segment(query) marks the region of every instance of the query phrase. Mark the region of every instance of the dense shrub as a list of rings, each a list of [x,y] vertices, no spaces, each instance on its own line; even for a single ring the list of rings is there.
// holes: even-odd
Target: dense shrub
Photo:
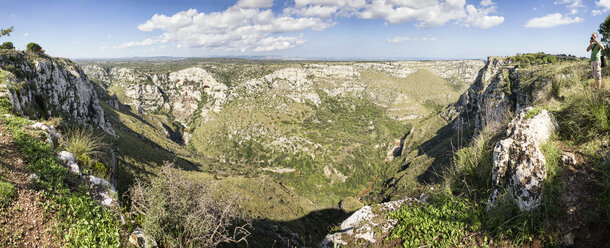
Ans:
[[[164,247],[213,247],[225,243],[234,243],[245,242],[249,232],[246,228],[250,226],[248,222],[244,220],[236,207],[236,200],[223,195],[203,180],[192,180],[185,177],[179,169],[174,168],[172,164],[166,163],[161,169],[159,174],[148,183],[137,181],[130,191],[132,203],[132,213],[141,216],[141,227]]]
[[[14,46],[12,42],[4,42],[1,46],[0,44],[0,49],[14,49]]]
[[[42,47],[36,43],[30,42],[32,43],[27,44],[26,47],[26,51],[28,52],[37,53],[41,53],[42,51]]]

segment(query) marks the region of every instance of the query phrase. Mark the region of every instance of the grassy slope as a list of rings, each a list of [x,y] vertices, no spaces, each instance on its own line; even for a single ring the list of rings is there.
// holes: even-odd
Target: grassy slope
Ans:
[[[120,229],[118,221],[112,211],[98,204],[91,196],[85,182],[78,176],[69,172],[67,168],[60,164],[55,155],[53,148],[42,140],[39,132],[28,130],[27,126],[32,124],[32,121],[16,116],[8,116],[4,114],[11,114],[10,105],[7,98],[0,98],[0,124],[4,126],[14,138],[18,148],[27,162],[29,171],[38,175],[39,179],[30,184],[31,188],[41,193],[48,201],[42,202],[44,209],[48,210],[50,214],[56,214],[58,221],[55,227],[58,241],[65,244],[69,247],[79,247],[83,246],[96,247],[118,247],[120,243]]]
[[[599,93],[593,93],[588,86],[593,80],[586,78],[587,67],[585,62],[571,62],[554,65],[546,65],[520,69],[522,77],[519,86],[525,94],[531,92],[541,97],[534,104],[535,109],[547,109],[557,117],[561,131],[542,147],[547,163],[547,178],[543,187],[545,197],[541,207],[532,213],[520,213],[514,204],[504,203],[492,211],[486,211],[485,206],[491,190],[491,173],[493,144],[503,137],[503,129],[487,129],[469,145],[455,151],[454,160],[444,165],[452,173],[446,174],[444,185],[441,190],[419,189],[432,195],[429,205],[403,209],[394,215],[399,218],[399,225],[392,231],[392,238],[400,240],[407,246],[414,246],[431,244],[435,247],[457,246],[496,246],[501,247],[513,245],[558,246],[566,234],[571,233],[576,237],[575,244],[579,247],[603,246],[609,244],[607,227],[610,220],[607,215],[608,195],[610,191],[608,163],[610,155],[607,148],[610,137],[610,103],[607,99],[610,94],[608,85]],[[559,158],[563,151],[569,151],[577,154],[578,164],[574,166],[562,164]],[[435,228],[425,228],[413,233],[412,226],[431,225]],[[409,175],[408,169],[399,173],[397,179],[402,174]],[[399,189],[406,186],[397,184],[391,186]],[[543,87],[542,81],[551,82]],[[411,155],[407,154],[406,158],[408,162]],[[585,178],[599,178],[592,181]],[[565,200],[575,198],[576,202]]]

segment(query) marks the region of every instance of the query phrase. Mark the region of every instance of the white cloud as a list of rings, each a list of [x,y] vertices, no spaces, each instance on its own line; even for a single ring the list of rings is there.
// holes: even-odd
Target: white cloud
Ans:
[[[194,9],[185,10],[171,15],[155,14],[147,21],[136,27],[143,32],[161,31],[160,35],[140,41],[132,41],[113,46],[113,48],[124,48],[140,46],[149,46],[161,43],[176,44],[177,47],[215,49],[234,51],[268,51],[286,49],[302,45],[306,42],[302,35],[296,37],[294,33],[309,30],[324,30],[336,24],[334,20],[338,17],[349,17],[365,19],[384,19],[384,25],[408,22],[414,22],[415,26],[426,28],[442,26],[452,21],[463,26],[484,29],[499,25],[504,22],[504,17],[495,15],[496,5],[493,0],[481,0],[478,6],[467,4],[465,0],[294,0],[294,5],[286,6],[281,13],[275,13],[269,8],[273,6],[273,0],[239,0],[236,5],[219,12],[201,13]]]
[[[154,39],[150,38],[139,42],[130,42],[122,43],[121,45],[113,46],[113,48],[126,48],[140,46],[147,46],[159,43],[161,41],[158,39]]]
[[[498,25],[503,22],[504,18],[500,16],[490,16],[490,14],[495,13],[495,3],[491,0],[482,0],[478,7],[471,5],[466,5],[466,0],[439,0],[431,1],[409,0],[372,0],[368,1],[360,0],[295,0],[295,6],[290,8],[288,13],[304,16],[316,16],[326,18],[333,16],[356,16],[363,19],[382,19],[394,24],[409,22],[415,22],[416,26],[425,28],[442,26],[451,21],[462,23],[466,26],[472,26],[480,28],[488,28],[492,26]]]
[[[309,6],[301,8],[288,8],[284,9],[284,13],[291,14],[291,15],[308,16],[313,16],[327,19],[329,18],[339,10],[339,7],[335,6],[334,6],[312,5],[314,6]]]
[[[591,13],[593,16],[597,16],[602,14],[606,12],[606,10],[592,10]]]
[[[268,8],[272,7],[273,3],[273,0],[239,0],[237,4],[238,7],[247,8]]]
[[[106,37],[107,39],[111,39],[113,37],[111,35],[107,35]]]
[[[462,21],[463,25],[468,26],[472,25],[473,26],[480,29],[487,29],[499,25],[504,22],[504,17],[500,16],[491,16],[490,14],[495,12],[495,4],[490,1],[484,3],[485,0],[481,2],[481,6],[486,6],[481,8],[477,8],[472,5],[467,5],[466,8],[467,15]]]
[[[554,2],[555,5],[566,5],[567,9],[569,10],[569,14],[571,15],[575,15],[579,13],[579,9],[582,8],[586,8],[586,7],[582,2],[582,0],[559,0]]]
[[[564,25],[574,23],[579,23],[583,21],[583,18],[577,17],[571,18],[565,15],[558,13],[554,13],[543,17],[535,18],[529,20],[525,25],[525,27],[532,28],[550,28],[555,27],[560,25]]]
[[[408,41],[412,41],[414,39],[407,37],[395,37],[393,38],[388,38],[387,41],[389,43],[400,43]]]
[[[387,41],[389,43],[400,43],[412,41],[420,41],[418,40],[425,41],[434,41],[438,39],[437,37],[428,36],[420,38],[401,37],[399,36],[400,37],[388,38]]]
[[[23,34],[24,37],[26,37],[30,35],[30,34],[26,32],[26,33]]]
[[[294,17],[287,15],[276,15],[269,9],[245,8],[234,6],[221,12],[201,13],[194,9],[180,12],[170,16],[155,14],[150,20],[138,26],[138,30],[145,31],[162,30],[162,35],[137,42],[128,42],[113,47],[124,48],[138,46],[147,46],[159,43],[176,42],[178,47],[216,49],[235,51],[268,51],[286,49],[302,45],[306,41],[301,37],[295,37],[282,35],[287,33],[300,32],[306,30],[323,30],[335,25],[332,21],[314,17]]]
[[[610,9],[610,0],[600,0],[596,2],[596,6],[601,7],[606,9]]]

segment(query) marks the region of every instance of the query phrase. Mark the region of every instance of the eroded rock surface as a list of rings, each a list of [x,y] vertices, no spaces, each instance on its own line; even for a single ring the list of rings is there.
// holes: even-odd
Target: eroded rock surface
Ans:
[[[336,245],[350,247],[363,242],[373,246],[382,242],[392,228],[397,224],[398,220],[386,217],[385,213],[395,211],[406,204],[410,205],[420,200],[413,198],[405,198],[405,199],[378,204],[377,206],[365,206],[358,210],[344,221],[341,223],[339,232],[327,235],[321,243],[319,247],[324,248],[330,248]]]
[[[0,68],[5,71],[4,80],[8,89],[8,96],[15,111],[32,118],[60,117],[83,124],[87,124],[100,128],[109,134],[115,135],[113,128],[105,119],[104,112],[98,101],[96,92],[85,74],[78,65],[69,60],[61,58],[52,58],[45,55],[34,55],[30,53],[17,51],[0,55]]]
[[[529,111],[535,111],[531,108],[525,108],[517,114],[515,118],[509,123],[506,136],[507,138],[498,142],[494,147],[493,156],[492,183],[497,187],[501,186],[506,180],[506,185],[518,206],[521,210],[528,211],[536,209],[540,204],[542,200],[542,184],[546,177],[546,160],[540,148],[540,144],[548,139],[559,127],[553,115],[544,110],[540,110],[535,116],[529,119],[527,118]],[[496,202],[498,193],[498,189],[496,189],[490,198],[490,204],[493,206]]]

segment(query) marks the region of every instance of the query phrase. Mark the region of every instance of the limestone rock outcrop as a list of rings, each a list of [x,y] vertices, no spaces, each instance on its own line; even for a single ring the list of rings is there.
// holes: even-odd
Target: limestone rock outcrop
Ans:
[[[98,101],[97,94],[88,78],[78,65],[69,60],[61,58],[52,58],[45,55],[36,55],[20,51],[0,54],[0,67],[5,73],[5,80],[9,98],[15,111],[32,118],[62,117],[63,119],[102,128],[107,134],[116,135],[110,123],[106,121],[103,110]]]
[[[340,231],[326,236],[318,247],[327,248],[336,247],[336,245],[350,247],[364,242],[370,245],[382,243],[384,238],[388,235],[391,229],[398,223],[397,219],[388,218],[383,214],[385,213],[397,210],[406,204],[410,205],[420,200],[413,198],[404,198],[406,199],[382,203],[374,207],[369,206],[365,206],[355,212],[340,224]]]
[[[503,184],[507,187],[520,209],[526,211],[530,211],[535,209],[541,204],[542,198],[542,184],[546,177],[546,160],[540,148],[540,144],[545,141],[559,128],[557,123],[552,114],[545,110],[541,110],[533,117],[529,119],[527,118],[529,111],[536,111],[531,108],[525,108],[519,112],[513,120],[509,123],[506,135],[507,138],[498,142],[494,147],[493,156],[492,181],[496,188],[490,198],[490,205],[493,206],[496,202],[498,194],[498,187]],[[502,183],[506,180],[506,184]]]

